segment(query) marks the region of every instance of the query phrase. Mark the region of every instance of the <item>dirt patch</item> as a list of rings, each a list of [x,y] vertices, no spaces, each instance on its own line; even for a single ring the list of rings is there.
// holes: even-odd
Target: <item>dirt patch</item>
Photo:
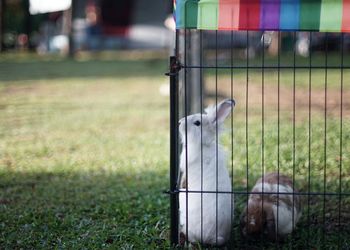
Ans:
[[[266,83],[263,89],[261,83],[249,83],[248,88],[248,104],[249,110],[252,110],[251,114],[258,113],[261,109],[264,102],[265,112],[270,115],[277,113],[279,103],[280,112],[293,113],[294,99],[296,114],[299,118],[302,117],[308,116],[309,106],[310,105],[312,114],[324,115],[326,107],[327,109],[327,116],[340,117],[341,97],[341,93],[340,89],[327,89],[326,93],[324,89],[312,89],[310,96],[308,88],[296,88],[294,93],[293,87],[280,86],[279,92],[277,86],[273,86]],[[246,83],[240,82],[234,82],[233,89],[233,96],[240,105],[241,111],[244,111],[246,107],[246,97],[247,87]],[[350,90],[348,89],[343,91],[343,101],[342,105],[344,118],[350,118]],[[231,89],[230,80],[220,81],[220,86],[218,86],[218,92],[221,97],[226,98],[231,96]],[[215,95],[215,86],[209,84],[205,87],[207,92]],[[328,100],[325,102],[325,97]],[[254,112],[255,109],[258,112]]]
[[[0,199],[0,205],[7,205],[11,203],[12,202],[8,199]]]
[[[38,88],[31,85],[30,86],[26,86],[12,85],[14,86],[8,85],[10,86],[7,86],[1,91],[3,94],[12,95],[24,93],[29,93],[37,90]]]

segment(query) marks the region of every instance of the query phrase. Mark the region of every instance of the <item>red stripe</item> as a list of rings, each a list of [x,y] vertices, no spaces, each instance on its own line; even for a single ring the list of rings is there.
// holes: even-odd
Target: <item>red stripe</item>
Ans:
[[[240,3],[239,25],[239,30],[259,30],[260,28],[260,0],[248,0],[250,1],[245,0],[241,0]]]
[[[343,7],[342,24],[342,32],[350,32],[350,0],[343,0]]]

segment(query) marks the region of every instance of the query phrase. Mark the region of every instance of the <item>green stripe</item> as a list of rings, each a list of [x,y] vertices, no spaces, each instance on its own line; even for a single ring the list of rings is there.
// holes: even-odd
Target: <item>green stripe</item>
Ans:
[[[300,21],[300,29],[303,30],[319,30],[320,20],[321,0],[301,0]]]
[[[320,27],[320,31],[339,31],[341,30],[342,18],[342,0],[322,0],[321,13]]]
[[[218,18],[219,0],[202,0],[199,2],[198,9],[198,29],[215,30],[219,29],[218,28]]]
[[[185,3],[185,27],[188,28],[197,28],[197,15],[198,11],[197,9],[198,1],[196,0],[186,0]]]

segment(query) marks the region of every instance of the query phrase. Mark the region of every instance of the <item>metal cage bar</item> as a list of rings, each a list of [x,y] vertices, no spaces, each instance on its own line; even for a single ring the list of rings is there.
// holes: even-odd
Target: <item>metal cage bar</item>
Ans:
[[[179,216],[179,195],[184,194],[186,198],[185,214],[186,226],[183,230],[186,236],[189,232],[189,218],[194,215],[189,209],[189,203],[196,194],[200,195],[200,209],[198,213],[200,220],[200,234],[198,239],[201,243],[205,237],[203,221],[205,216],[205,197],[211,194],[215,195],[215,229],[213,233],[218,245],[219,217],[219,201],[222,195],[229,194],[231,198],[231,221],[232,227],[230,249],[249,247],[249,239],[241,237],[236,228],[240,217],[232,215],[244,211],[249,215],[249,201],[252,195],[261,195],[261,212],[269,195],[276,195],[276,218],[275,233],[276,241],[272,244],[278,248],[284,243],[279,241],[280,219],[280,204],[283,196],[290,197],[293,209],[291,213],[292,229],[288,243],[289,248],[294,249],[298,244],[298,226],[294,224],[297,215],[294,209],[301,199],[305,199],[302,218],[306,239],[316,237],[313,232],[320,230],[318,246],[325,247],[330,242],[327,238],[327,227],[330,200],[336,200],[336,219],[338,227],[337,247],[341,249],[345,244],[341,234],[341,226],[344,219],[342,206],[344,199],[350,199],[350,189],[343,187],[344,183],[344,123],[348,121],[344,117],[344,98],[345,72],[349,72],[350,65],[345,62],[344,34],[341,34],[339,65],[335,65],[329,54],[329,36],[327,32],[324,41],[324,51],[321,56],[310,46],[304,65],[297,64],[299,59],[296,48],[299,32],[289,32],[293,45],[288,64],[282,63],[282,38],[285,33],[277,32],[277,53],[273,59],[266,54],[266,33],[261,36],[262,45],[258,49],[258,60],[252,59],[254,55],[250,50],[251,46],[256,46],[251,35],[254,31],[245,31],[245,56],[236,60],[235,31],[228,31],[230,48],[221,49],[221,31],[208,32],[187,29],[177,31],[176,55],[170,58],[170,170],[170,231],[171,245],[190,244],[187,238],[181,243]],[[222,79],[222,74],[227,74],[227,97],[233,99],[236,94],[241,94],[241,113],[242,117],[240,146],[244,157],[237,167],[241,170],[240,178],[242,183],[238,189],[234,187],[239,179],[232,173],[237,170],[235,166],[235,120],[231,114],[229,135],[227,144],[231,151],[229,155],[230,164],[226,166],[231,172],[231,191],[222,191],[219,187],[219,128],[217,122],[215,126],[215,190],[204,190],[206,181],[203,174],[204,150],[203,130],[201,125],[199,135],[200,189],[189,189],[189,170],[191,166],[188,145],[189,138],[187,132],[190,125],[187,117],[192,114],[196,108],[190,107],[193,103],[192,97],[199,102],[200,124],[203,124],[203,111],[209,100],[215,104],[215,113],[218,117],[218,104],[222,94],[220,90],[225,83]],[[339,94],[340,98],[338,126],[339,132],[335,139],[339,140],[337,177],[327,175],[330,169],[328,160],[335,156],[331,147],[334,143],[327,133],[336,119],[330,118],[329,104],[330,78],[335,69],[339,72]],[[262,183],[260,191],[254,191],[252,181],[260,174],[264,184],[266,171],[272,168],[270,156],[275,149],[275,162],[273,166],[277,173],[277,191],[267,191]],[[314,102],[313,91],[319,91],[314,82],[319,80],[314,74],[323,70],[323,107],[318,107],[323,113],[323,123],[318,121],[320,111],[314,110]],[[185,187],[181,187],[180,172],[180,145],[178,120],[185,116],[185,135],[184,139],[185,167],[183,174]],[[298,79],[300,72],[304,72],[305,82],[305,123],[301,129],[299,122],[298,98],[300,94]],[[290,169],[289,173],[292,180],[292,191],[280,190],[281,182],[280,175],[285,171],[286,145],[288,146]],[[284,91],[283,78],[286,73],[291,74],[289,91],[291,98],[288,108],[282,106]],[[269,81],[274,81],[277,99],[274,110],[268,105],[271,88]],[[260,73],[259,91],[261,107],[254,109],[257,104],[251,104],[255,96],[250,93],[257,89],[256,83]],[[289,132],[291,141],[285,142],[286,110],[290,110]],[[305,131],[305,151],[299,151],[300,135]],[[235,73],[243,75],[238,83],[243,93],[236,92]],[[311,45],[314,41],[316,32],[306,32],[306,37]],[[322,156],[322,164],[315,163],[315,152],[317,148]],[[312,240],[304,240],[304,246],[314,248],[316,243]],[[328,182],[329,177],[337,182],[337,189],[330,188]],[[259,240],[261,248],[266,248],[266,240],[261,233]],[[304,181],[302,191],[296,192],[296,182]],[[252,117],[258,113],[260,125],[257,134],[256,121]],[[316,177],[314,172],[317,167],[321,168],[317,173],[320,183],[315,186]],[[313,145],[317,136],[321,137],[322,145]],[[274,128],[271,124],[272,116],[276,114]],[[271,146],[271,132],[276,143]],[[319,130],[315,130],[314,124],[321,124]],[[299,161],[301,156],[305,158],[302,166]],[[259,141],[251,137],[259,134]],[[274,65],[266,60],[277,60]],[[258,149],[260,159],[254,155]],[[260,169],[257,173],[255,165],[259,165]],[[315,205],[320,207],[316,214]],[[210,39],[214,45],[210,48]],[[271,72],[277,73],[272,78]],[[199,77],[197,82],[193,75]],[[324,58],[320,63],[319,57]],[[194,41],[195,35],[199,39]],[[245,222],[248,224],[248,215]],[[246,206],[246,211],[241,207]],[[198,40],[198,44],[192,43]]]

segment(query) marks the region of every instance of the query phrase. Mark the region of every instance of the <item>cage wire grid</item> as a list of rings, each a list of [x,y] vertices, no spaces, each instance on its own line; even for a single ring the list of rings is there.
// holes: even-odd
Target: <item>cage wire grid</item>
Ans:
[[[350,69],[350,65],[345,63],[344,33],[340,33],[340,48],[330,56],[329,47],[329,33],[325,33],[323,52],[316,52],[311,45],[308,55],[304,60],[298,57],[295,44],[301,32],[277,32],[277,53],[274,59],[266,53],[266,34],[262,33],[257,51],[252,55],[251,47],[257,44],[253,39],[257,32],[251,31],[240,32],[240,37],[245,36],[245,48],[237,49],[234,44],[237,31],[206,31],[190,29],[176,30],[176,43],[175,56],[170,58],[170,110],[171,124],[170,181],[171,215],[170,236],[172,245],[189,246],[188,238],[182,239],[180,231],[186,236],[188,232],[188,220],[191,215],[188,210],[189,194],[200,194],[201,235],[199,241],[203,243],[203,194],[215,194],[215,237],[217,245],[218,233],[218,195],[229,194],[234,201],[231,205],[231,237],[227,245],[230,249],[281,248],[299,248],[350,249],[350,218],[348,212],[350,205],[349,173],[348,167],[344,170],[343,159],[349,158],[348,152],[344,150],[344,123],[348,127],[349,117],[344,117],[344,80],[344,71]],[[232,191],[219,191],[218,152],[221,139],[217,122],[215,129],[216,191],[203,190],[203,130],[200,126],[200,190],[188,189],[188,177],[182,187],[183,176],[188,176],[189,161],[188,144],[188,115],[200,112],[200,124],[203,122],[203,112],[208,103],[214,103],[216,115],[218,114],[218,104],[223,97],[236,99],[238,111],[234,110],[226,123],[225,148],[227,152],[227,167],[230,171]],[[263,233],[254,239],[241,236],[239,217],[252,194],[262,195],[261,209],[263,210],[265,195],[276,195],[277,208],[276,219],[276,241],[269,241]],[[302,218],[296,225],[292,223],[293,230],[286,238],[279,235],[279,195],[291,195],[293,208],[297,199],[302,201]],[[277,172],[277,192],[266,191],[263,184],[261,192],[251,191],[256,181],[260,176],[264,184],[264,176],[271,171]],[[286,93],[282,77],[284,70],[290,73],[292,103],[284,104],[281,111],[281,97],[286,98],[281,93],[281,84]],[[186,196],[186,227],[182,230],[179,221],[179,196],[182,192]],[[280,174],[288,175],[292,180],[292,192],[279,191]],[[293,44],[291,52],[283,56],[281,40],[284,35],[290,36]],[[339,101],[330,113],[328,91],[337,92]],[[178,120],[183,117],[185,125],[184,149],[181,148]],[[312,92],[316,90],[323,99],[322,107],[315,111]],[[275,114],[270,113],[273,108],[267,102],[271,95],[271,84],[276,89]],[[218,44],[223,34],[230,39],[228,48],[223,49]],[[185,169],[183,173],[179,170],[181,149],[185,152]],[[330,70],[339,77],[337,84],[332,83],[332,87],[329,91]],[[318,32],[305,32],[310,45]],[[297,102],[300,98],[307,98],[302,112]],[[305,87],[300,87],[298,73],[305,78]],[[223,75],[230,86],[222,91]],[[315,135],[321,139],[322,145],[314,146]],[[328,134],[335,126],[338,131],[330,139]],[[323,83],[314,87],[315,82],[320,80],[319,74],[323,75]],[[290,125],[290,130],[281,129],[281,123]],[[252,100],[260,97],[260,105],[252,104]],[[261,137],[252,144],[252,136]],[[298,215],[292,209],[292,221]],[[323,158],[316,164],[317,153]],[[299,151],[301,143],[306,145],[303,151]],[[208,45],[208,40],[215,40],[214,45]],[[315,133],[314,122],[320,127]],[[287,119],[286,114],[288,107],[291,114]],[[338,58],[338,64],[334,65],[334,57]],[[286,142],[286,134],[290,133],[290,138]],[[237,50],[245,52],[243,57]],[[329,162],[334,156],[338,160]],[[304,97],[297,97],[304,91]],[[235,122],[241,123],[237,129]],[[270,159],[275,152],[275,160]],[[260,95],[255,94],[256,90],[260,91]],[[211,94],[207,86],[211,85]],[[330,216],[330,211],[337,215]],[[236,136],[242,137],[238,142]],[[301,132],[307,132],[303,137]],[[239,162],[236,154],[240,155]]]

